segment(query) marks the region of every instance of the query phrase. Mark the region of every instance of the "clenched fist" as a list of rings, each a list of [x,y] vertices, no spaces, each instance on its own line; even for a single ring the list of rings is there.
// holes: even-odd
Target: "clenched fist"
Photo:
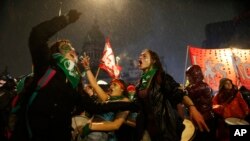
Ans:
[[[81,14],[81,13],[74,9],[70,10],[67,14],[68,21],[69,23],[73,23],[78,20]]]

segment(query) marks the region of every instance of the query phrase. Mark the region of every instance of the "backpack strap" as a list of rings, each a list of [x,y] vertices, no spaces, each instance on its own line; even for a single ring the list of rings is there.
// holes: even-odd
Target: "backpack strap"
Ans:
[[[28,104],[26,110],[26,123],[30,139],[32,136],[32,132],[29,124],[28,117],[28,111],[30,106],[36,97],[38,93],[39,90],[48,84],[48,82],[52,79],[56,72],[56,70],[55,70],[50,67],[49,67],[46,72],[40,79],[38,82],[35,90],[32,94],[28,102]]]
[[[28,106],[30,106],[34,100],[37,95],[37,92],[42,88],[48,84],[48,83],[55,74],[56,72],[57,71],[49,67],[46,72],[40,79],[37,84],[37,86],[35,90],[31,96],[28,103]]]

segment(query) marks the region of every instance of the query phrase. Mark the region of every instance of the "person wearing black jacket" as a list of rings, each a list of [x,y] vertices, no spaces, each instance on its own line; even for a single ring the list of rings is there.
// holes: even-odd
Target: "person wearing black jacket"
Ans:
[[[180,84],[175,81],[172,76],[164,72],[160,60],[158,56],[154,51],[148,49],[144,49],[141,53],[138,59],[138,63],[139,69],[143,71],[140,82],[137,86],[137,96],[136,100],[139,104],[139,109],[138,115],[136,120],[137,136],[137,140],[140,141],[146,133],[148,133],[151,141],[180,141],[182,132],[184,127],[183,120],[177,112],[177,104],[182,103],[188,107],[191,117],[198,126],[201,131],[209,130],[202,116],[196,108],[194,104],[190,98],[186,94],[180,86]]]
[[[48,44],[49,39],[59,31],[68,25],[78,20],[81,14],[76,10],[70,10],[67,15],[58,16],[43,22],[34,27],[33,28],[30,34],[29,41],[29,47],[32,59],[34,75],[30,86],[22,91],[21,108],[17,123],[11,140],[38,141],[69,141],[72,139],[71,134],[71,122],[73,114],[78,114],[83,111],[87,111],[89,113],[100,113],[118,110],[127,110],[130,108],[134,108],[133,104],[126,102],[95,103],[84,91],[81,82],[81,76],[77,64],[78,57],[69,40],[57,40],[50,48]],[[49,81],[44,87],[40,88],[37,87],[37,83],[44,75],[47,72],[48,68],[52,69],[55,73]],[[35,98],[31,99],[34,93],[38,93]]]
[[[212,100],[213,96],[212,93],[213,93],[212,89],[204,80],[204,76],[202,72],[201,67],[198,65],[190,65],[186,70],[186,76],[189,83],[188,84],[185,88],[186,91],[187,89],[188,95],[192,100],[198,111],[203,115],[204,119],[210,130],[210,132],[200,132],[198,129],[196,132],[193,141],[201,141],[199,140],[207,141],[211,141],[216,140],[216,118],[212,108]]]

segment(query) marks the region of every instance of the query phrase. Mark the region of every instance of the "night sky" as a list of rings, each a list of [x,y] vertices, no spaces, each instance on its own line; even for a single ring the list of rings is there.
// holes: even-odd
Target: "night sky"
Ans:
[[[206,39],[205,32],[205,27],[207,24],[231,20],[235,18],[244,9],[244,3],[236,0],[0,0],[0,72],[2,72],[7,65],[10,74],[16,77],[27,74],[31,72],[31,57],[28,48],[28,38],[32,27],[40,23],[57,15],[61,6],[62,14],[66,13],[71,9],[78,9],[82,14],[79,20],[75,23],[68,26],[56,35],[59,38],[66,38],[72,41],[74,47],[80,52],[83,45],[86,34],[90,29],[96,19],[102,33],[110,38],[112,47],[116,56],[121,58],[120,62],[125,69],[129,59],[136,59],[141,51],[147,47],[157,52],[159,56],[164,57],[163,61],[166,71],[172,75],[177,81],[182,82],[184,76],[186,53],[187,45],[202,46],[202,42]],[[56,40],[55,36],[50,40]]]

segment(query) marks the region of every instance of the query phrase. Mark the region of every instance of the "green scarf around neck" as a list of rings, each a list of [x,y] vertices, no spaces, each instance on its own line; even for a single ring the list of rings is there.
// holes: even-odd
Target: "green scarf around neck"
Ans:
[[[134,100],[135,94],[128,94],[128,98],[132,101]]]
[[[156,72],[158,70],[156,68],[152,68],[152,69],[142,74],[141,79],[141,83],[139,89],[140,90],[142,90],[148,88],[150,84],[152,78]]]
[[[126,96],[121,95],[119,96],[110,96],[109,100],[111,101],[116,100],[120,100],[124,98]]]
[[[77,71],[77,67],[76,67],[75,63],[68,59],[63,56],[63,55],[59,53],[55,53],[51,56],[56,60],[57,65],[62,69],[67,78],[71,84],[73,88],[76,88],[77,87],[79,83],[81,78],[81,74]]]

